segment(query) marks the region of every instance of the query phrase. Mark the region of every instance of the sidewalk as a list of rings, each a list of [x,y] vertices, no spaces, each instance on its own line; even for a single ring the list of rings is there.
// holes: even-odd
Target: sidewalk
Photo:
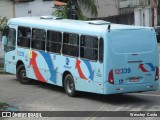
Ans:
[[[4,48],[1,42],[1,37],[0,39],[0,68],[3,64],[3,60],[4,54]]]
[[[0,33],[0,59],[3,58],[4,54],[4,48],[2,44],[1,35],[1,31]]]
[[[4,54],[4,47],[1,42],[1,38],[0,41],[0,58],[3,58]]]

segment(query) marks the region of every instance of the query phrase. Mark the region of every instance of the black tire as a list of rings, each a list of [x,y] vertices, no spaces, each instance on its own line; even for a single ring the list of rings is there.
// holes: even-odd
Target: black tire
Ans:
[[[75,85],[74,80],[72,76],[73,75],[68,74],[68,76],[67,74],[64,80],[64,87],[65,91],[68,96],[73,97],[76,95]]]
[[[32,80],[28,78],[26,78],[26,70],[24,65],[23,64],[21,65],[17,68],[16,76],[19,82],[23,84],[30,84]]]

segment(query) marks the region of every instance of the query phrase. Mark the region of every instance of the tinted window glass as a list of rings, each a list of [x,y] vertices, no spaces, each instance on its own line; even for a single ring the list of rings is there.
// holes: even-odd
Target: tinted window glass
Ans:
[[[9,28],[8,33],[8,38],[7,36],[8,40],[7,44],[4,48],[4,49],[6,52],[11,51],[15,49],[16,37],[16,30],[12,28]]]
[[[15,46],[16,37],[16,33],[15,29],[11,28],[9,30],[8,37],[8,41],[7,46]]]
[[[61,53],[61,46],[62,36],[61,32],[53,31],[48,31],[47,34],[47,51],[57,53]]]
[[[98,38],[93,36],[82,35],[81,37],[80,44],[80,51],[81,49],[80,53],[80,57],[83,58],[91,60],[97,60],[98,56]]]
[[[27,27],[18,27],[18,36],[17,45],[22,47],[26,47],[30,48],[30,44],[31,34],[31,29]]]
[[[63,36],[63,54],[77,57],[79,56],[79,35],[78,34],[68,33],[64,33]]]
[[[33,28],[32,31],[32,48],[40,50],[45,50],[45,46],[46,32],[44,29],[37,29]]]
[[[103,62],[103,58],[104,48],[103,38],[100,38],[99,43],[99,61],[102,62]]]

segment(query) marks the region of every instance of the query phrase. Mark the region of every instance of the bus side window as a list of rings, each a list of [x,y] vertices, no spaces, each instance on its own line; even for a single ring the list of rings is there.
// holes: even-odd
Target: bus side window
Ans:
[[[81,35],[83,36],[81,36],[80,45],[80,57],[86,59],[93,60],[97,61],[98,57],[98,38],[94,36]]]
[[[62,33],[57,31],[49,31],[51,30],[47,31],[47,51],[57,53],[61,53],[61,45],[62,37]]]
[[[63,36],[63,54],[67,55],[72,56],[78,57],[79,55],[79,35],[78,34],[70,33],[64,33]]]
[[[35,49],[41,50],[45,50],[45,45],[46,35],[46,31],[43,29],[39,29],[33,28],[32,31],[32,48]]]
[[[18,27],[18,37],[17,44],[18,46],[30,48],[30,44],[31,34],[31,29],[28,27]]]
[[[103,38],[100,38],[99,43],[99,62],[103,63],[104,50],[104,43]]]
[[[16,30],[13,28],[9,28],[8,35],[8,41],[6,46],[4,46],[4,50],[7,52],[14,50],[15,50],[16,36]]]

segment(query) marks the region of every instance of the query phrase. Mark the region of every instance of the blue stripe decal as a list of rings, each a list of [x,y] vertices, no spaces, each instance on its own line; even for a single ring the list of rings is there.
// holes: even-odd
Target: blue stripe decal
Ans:
[[[151,63],[145,63],[151,67],[151,71],[155,71],[155,68],[153,64]]]
[[[57,69],[58,68],[54,69],[54,63],[53,65],[51,57],[48,53],[40,52],[41,54],[44,58],[46,62],[50,72],[51,76],[49,79],[50,80],[55,84],[56,84],[56,75]]]
[[[83,60],[86,65],[88,69],[90,74],[89,77],[92,81],[94,76],[94,71],[92,70],[91,65],[89,61]]]

